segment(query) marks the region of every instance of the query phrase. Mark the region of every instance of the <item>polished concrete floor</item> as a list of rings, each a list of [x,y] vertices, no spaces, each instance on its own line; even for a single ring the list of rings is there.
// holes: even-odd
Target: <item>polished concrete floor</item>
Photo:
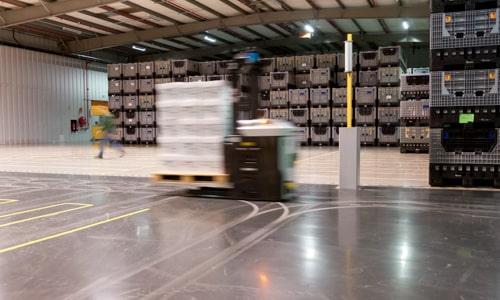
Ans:
[[[0,172],[17,172],[91,175],[98,176],[121,176],[150,178],[152,173],[164,171],[159,155],[159,147],[126,147],[126,155],[120,159],[120,153],[112,150],[105,151],[103,160],[93,159],[97,152],[97,147],[87,146],[1,146],[0,151]],[[398,148],[389,148],[367,147],[361,149],[361,161],[360,182],[361,186],[381,186],[428,187],[428,154],[399,153]],[[338,147],[301,147],[296,166],[296,181],[300,183],[338,185],[339,181],[338,166],[339,156]]]
[[[356,191],[338,190],[337,153],[336,147],[302,148],[297,166],[297,180],[300,184],[298,200],[280,203],[183,197],[185,186],[153,183],[149,178],[152,172],[161,171],[161,166],[155,159],[156,148],[128,147],[126,156],[120,159],[118,153],[107,151],[103,160],[94,159],[96,148],[81,146],[11,147],[0,148],[0,299],[219,299],[385,299],[500,299],[500,197],[493,189],[429,188],[426,181],[426,154],[399,154],[396,148],[362,148],[361,188]]]

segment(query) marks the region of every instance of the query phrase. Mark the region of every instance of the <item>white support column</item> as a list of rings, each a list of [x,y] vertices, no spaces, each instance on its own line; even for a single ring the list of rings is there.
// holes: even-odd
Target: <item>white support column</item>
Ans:
[[[358,127],[341,127],[339,133],[339,185],[340,189],[356,189],[359,187],[360,177],[360,133]]]

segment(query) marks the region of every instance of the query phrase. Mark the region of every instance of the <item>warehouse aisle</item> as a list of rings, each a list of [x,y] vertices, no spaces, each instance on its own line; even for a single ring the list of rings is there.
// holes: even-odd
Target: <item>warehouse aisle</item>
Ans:
[[[4,146],[0,148],[0,172],[20,172],[103,176],[150,177],[152,173],[164,171],[159,157],[159,148],[152,146],[126,146],[126,154],[123,158],[119,158],[119,153],[110,149],[105,151],[103,160],[94,159],[98,149],[94,146],[86,145],[71,146],[65,145],[57,145],[55,146]],[[401,154],[396,147],[383,148],[375,147],[362,147],[361,152],[361,186],[370,186],[428,187],[428,154]],[[298,183],[338,185],[338,147],[301,147],[296,166],[296,179]]]
[[[128,177],[2,172],[0,176],[0,263],[2,283],[0,299],[100,299],[110,300],[133,299],[267,299],[271,300],[354,299],[496,299],[500,297],[498,281],[500,253],[499,248],[500,204],[496,191],[483,191],[402,188],[384,187],[365,187],[356,192],[339,191],[335,186],[302,184],[297,201],[278,203],[181,197],[174,186],[152,184],[146,177]],[[50,155],[41,153],[47,161],[52,159]]]

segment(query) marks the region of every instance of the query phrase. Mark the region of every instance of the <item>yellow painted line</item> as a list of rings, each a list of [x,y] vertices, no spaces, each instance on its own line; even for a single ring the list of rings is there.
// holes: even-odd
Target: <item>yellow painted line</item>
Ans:
[[[109,219],[101,221],[77,228],[45,237],[20,244],[16,245],[6,248],[0,249],[0,253],[3,253],[21,248],[53,239],[73,233],[107,223],[134,215],[144,212],[149,211],[151,208],[148,208],[122,215]]]
[[[55,207],[66,205],[71,205],[86,206],[90,205],[91,207],[91,204],[77,203],[61,203],[57,204],[41,207],[36,208],[28,210],[21,211],[4,215],[0,215],[0,218],[4,218],[17,215],[23,214],[31,212],[43,210]]]
[[[19,200],[11,199],[0,199],[0,205],[4,204],[13,203],[11,202],[16,202]]]
[[[300,160],[296,160],[296,163],[300,163],[301,162],[310,160],[325,156],[330,155],[339,151],[331,151],[333,152],[324,153],[326,154],[317,155],[312,157],[306,158]]]
[[[7,223],[1,224],[0,223],[0,228],[4,227],[34,220],[57,215],[77,210],[93,206],[93,204],[85,204],[87,205],[82,205],[78,207],[55,212],[47,214],[37,216],[30,218],[23,219]]]

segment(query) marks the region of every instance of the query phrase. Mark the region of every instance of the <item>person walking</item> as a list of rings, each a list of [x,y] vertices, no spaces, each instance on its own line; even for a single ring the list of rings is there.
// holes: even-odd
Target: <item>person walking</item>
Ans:
[[[119,141],[115,139],[115,132],[116,128],[113,122],[114,118],[112,114],[106,114],[108,115],[101,116],[101,120],[100,124],[101,128],[99,132],[103,132],[104,134],[103,138],[99,142],[99,152],[96,158],[103,159],[104,147],[107,143],[111,148],[115,148],[117,150],[121,152],[120,157],[123,157],[125,153],[123,146]]]

